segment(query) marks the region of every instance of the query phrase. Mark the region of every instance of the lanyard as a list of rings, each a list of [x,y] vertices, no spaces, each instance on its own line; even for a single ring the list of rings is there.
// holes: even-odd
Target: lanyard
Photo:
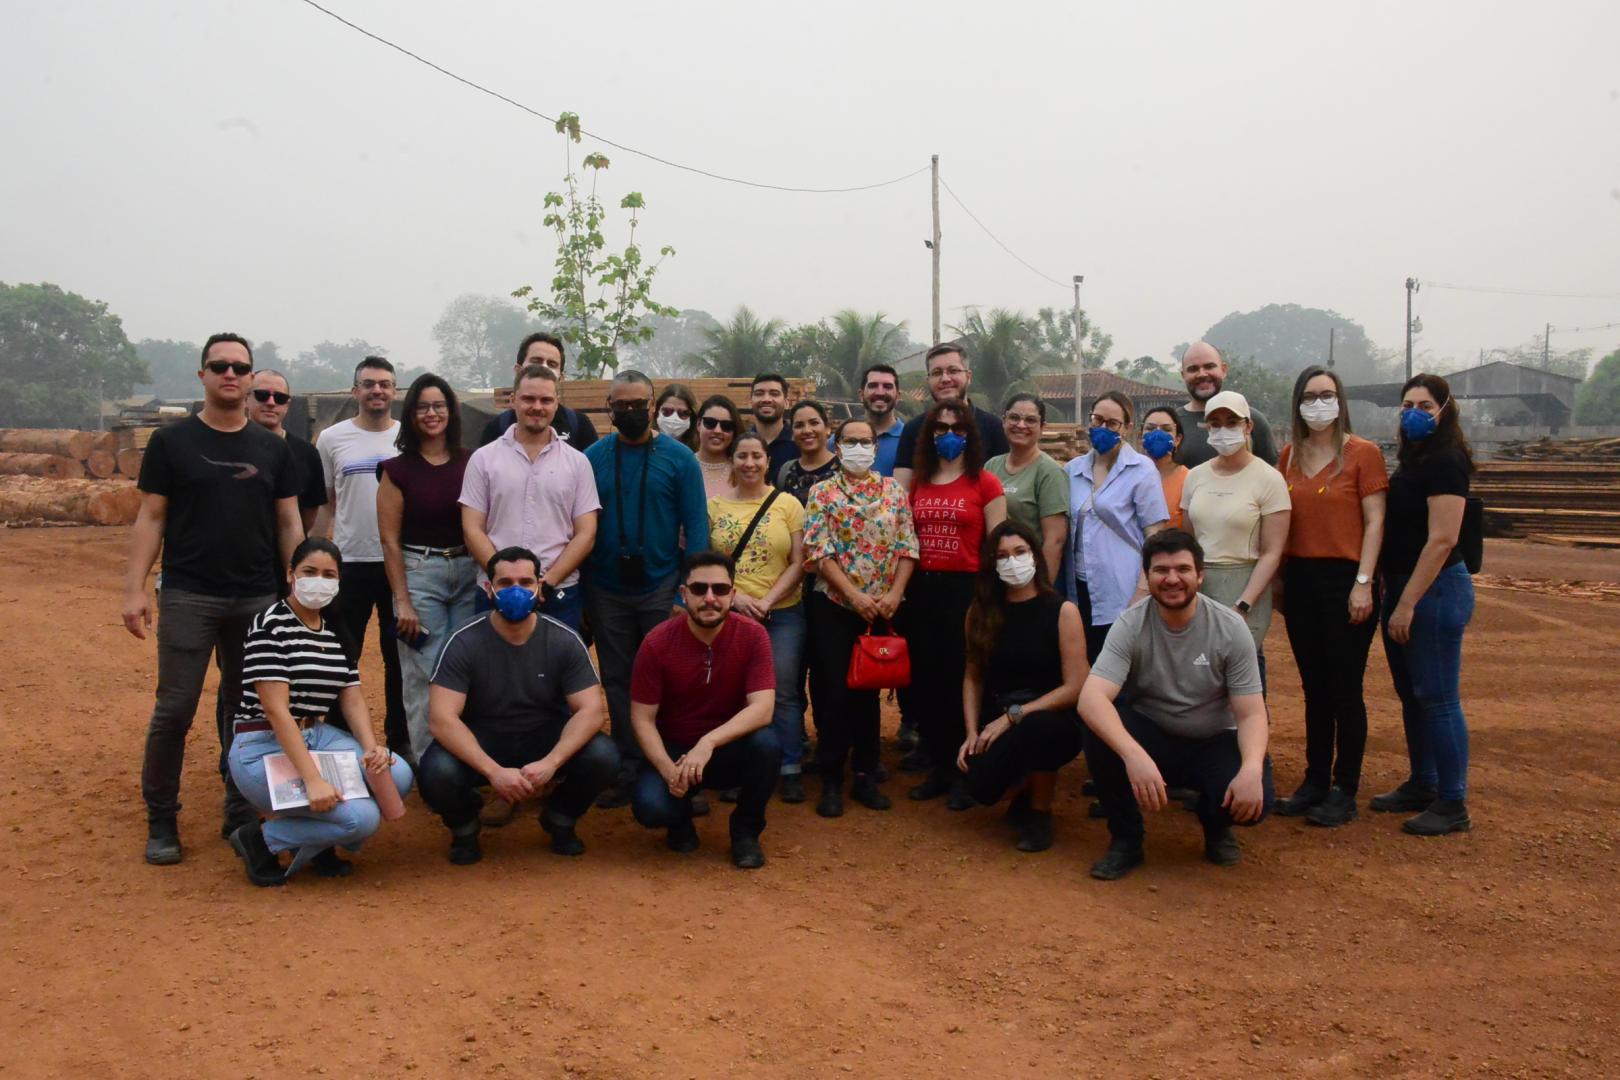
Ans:
[[[624,443],[616,437],[614,458],[615,474],[615,508],[618,521],[618,537],[621,554],[627,551],[625,520],[622,502],[622,476],[621,465]],[[645,531],[645,518],[647,483],[653,446],[653,441],[648,441],[642,472],[638,502],[638,529],[635,553],[640,554],[643,550]]]

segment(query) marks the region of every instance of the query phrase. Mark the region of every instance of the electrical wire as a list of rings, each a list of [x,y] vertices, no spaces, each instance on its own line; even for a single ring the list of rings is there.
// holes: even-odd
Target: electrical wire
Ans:
[[[1429,288],[1468,292],[1573,299],[1620,300],[1620,294],[1604,293],[1583,293],[1486,287],[1451,284],[1422,280],[1420,284]]]
[[[841,187],[822,188],[785,185],[754,181],[726,175],[678,162],[623,144],[581,127],[580,133],[597,142],[675,169],[692,173],[723,182],[755,188],[792,193],[833,194],[867,191],[898,184],[930,170],[927,165],[895,178],[873,183]],[[300,0],[306,5],[370,39],[428,67],[451,79],[553,125],[557,123],[556,119],[508,96],[465,77],[359,25],[313,0]]]
[[[966,205],[945,180],[942,175],[940,181],[941,185],[961,209],[999,246],[1016,261],[1036,275],[1057,286],[1066,290],[1070,288],[1072,283],[1063,282],[1041,271],[1020,256],[990,230]]]
[[[1550,328],[1553,332],[1564,333],[1577,333],[1599,331],[1620,328],[1620,322],[1595,326],[1579,327],[1563,327],[1555,325]]]

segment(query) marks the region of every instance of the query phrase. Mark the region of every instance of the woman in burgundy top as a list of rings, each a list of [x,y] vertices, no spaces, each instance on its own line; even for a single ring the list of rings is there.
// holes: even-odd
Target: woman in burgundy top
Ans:
[[[966,735],[962,673],[966,668],[965,617],[972,601],[985,535],[1006,518],[1006,499],[999,479],[983,468],[983,443],[971,408],[955,398],[937,402],[927,414],[916,443],[910,504],[920,551],[917,569],[909,583],[901,612],[913,666],[912,696],[930,769],[927,778],[908,793],[913,800],[927,800],[949,793],[948,809],[965,810],[974,805],[955,760]]]
[[[401,650],[405,704],[412,756],[418,760],[431,741],[428,731],[428,686],[434,665],[451,632],[473,618],[478,572],[465,546],[458,500],[470,451],[461,446],[461,419],[455,392],[443,378],[430,373],[417,378],[405,396],[397,444],[399,455],[382,463],[377,502],[379,531],[400,640],[408,647]]]

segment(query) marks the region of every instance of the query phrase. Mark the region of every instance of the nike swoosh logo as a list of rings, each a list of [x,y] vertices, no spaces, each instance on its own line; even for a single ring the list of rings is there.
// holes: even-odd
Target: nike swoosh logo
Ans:
[[[250,479],[259,475],[259,471],[256,466],[250,463],[218,461],[202,456],[204,462],[225,468],[235,468],[241,470],[234,474],[233,479]]]

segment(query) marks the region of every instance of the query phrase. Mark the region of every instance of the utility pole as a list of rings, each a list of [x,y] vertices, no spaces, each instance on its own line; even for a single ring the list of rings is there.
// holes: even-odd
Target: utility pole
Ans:
[[[1085,369],[1083,349],[1083,332],[1081,301],[1081,288],[1084,279],[1083,275],[1073,275],[1074,297],[1073,319],[1075,344],[1075,379],[1074,422],[1080,425],[1083,404],[1084,376]]]
[[[1543,357],[1543,370],[1550,370],[1550,322],[1545,324]]]
[[[938,345],[941,341],[941,293],[940,289],[941,257],[940,196],[939,155],[931,155],[932,191],[932,241],[930,246],[932,255],[932,344]]]
[[[1326,366],[1331,370],[1334,366],[1334,351],[1336,327],[1330,327],[1330,336],[1328,356]]]
[[[1406,325],[1405,348],[1405,365],[1406,379],[1410,379],[1412,375],[1412,358],[1413,336],[1412,303],[1413,294],[1419,290],[1420,285],[1417,279],[1413,277],[1408,277],[1405,282],[1406,292]]]

